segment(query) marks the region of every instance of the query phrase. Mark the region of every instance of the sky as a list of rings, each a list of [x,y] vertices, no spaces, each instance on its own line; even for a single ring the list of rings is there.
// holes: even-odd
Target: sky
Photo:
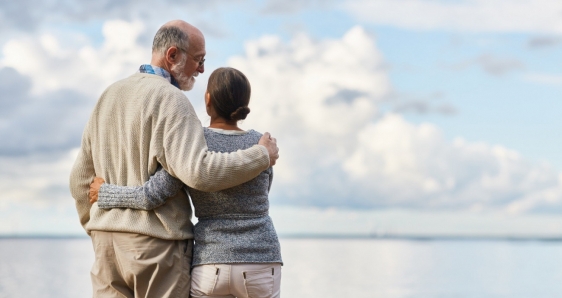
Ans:
[[[231,66],[244,72],[252,84],[251,112],[241,127],[271,133],[278,139],[281,157],[274,169],[275,177],[270,195],[271,212],[278,234],[419,235],[469,235],[562,236],[562,138],[556,136],[562,128],[562,20],[562,2],[555,0],[323,0],[146,1],[24,0],[0,3],[0,234],[84,235],[68,187],[69,173],[75,158],[84,126],[99,96],[107,86],[136,72],[139,65],[150,62],[152,37],[161,25],[172,19],[184,19],[199,28],[206,35],[206,71],[198,77],[194,90],[185,92],[205,126],[210,120],[204,111],[203,96],[209,74],[218,67]]]

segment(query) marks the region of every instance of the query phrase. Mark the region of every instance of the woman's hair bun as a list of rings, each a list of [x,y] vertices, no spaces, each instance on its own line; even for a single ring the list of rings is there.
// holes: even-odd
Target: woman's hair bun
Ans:
[[[230,117],[231,119],[236,121],[241,120],[246,118],[246,117],[250,112],[250,108],[246,106],[241,106],[243,107],[238,107],[235,111],[230,114]]]

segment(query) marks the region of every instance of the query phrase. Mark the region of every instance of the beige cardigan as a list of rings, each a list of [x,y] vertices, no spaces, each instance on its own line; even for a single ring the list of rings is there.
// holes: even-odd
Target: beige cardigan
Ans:
[[[158,163],[173,176],[177,177],[190,187],[204,191],[216,191],[232,187],[250,180],[269,167],[269,157],[265,146],[255,145],[249,149],[228,154],[207,151],[207,147],[202,126],[192,106],[186,96],[164,78],[150,74],[139,73],[111,85],[100,97],[87,124],[83,134],[81,147],[70,176],[70,190],[74,198],[81,223],[88,233],[94,230],[137,233],[164,239],[193,239],[191,217],[192,212],[188,197],[182,190],[160,207],[149,211],[117,208],[106,210],[98,208],[96,203],[91,205],[88,198],[89,186],[95,176],[103,177],[108,183],[119,185],[140,186],[156,171]]]

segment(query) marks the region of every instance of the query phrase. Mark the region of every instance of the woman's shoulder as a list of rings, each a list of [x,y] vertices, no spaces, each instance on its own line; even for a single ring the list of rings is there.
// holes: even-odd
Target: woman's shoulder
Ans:
[[[257,137],[261,138],[263,134],[255,130],[251,129],[245,131],[229,130],[225,130],[216,128],[204,127],[204,131],[206,135],[224,135],[228,136],[249,137]]]
[[[211,128],[205,128],[205,136],[208,146],[211,151],[219,151],[223,152],[228,151],[235,151],[239,149],[245,149],[250,147],[258,143],[260,138],[261,138],[262,134],[252,129],[245,131],[227,131],[219,130]]]
[[[261,137],[263,134],[259,132],[252,129],[251,129],[247,131],[249,135],[256,137],[261,138]]]

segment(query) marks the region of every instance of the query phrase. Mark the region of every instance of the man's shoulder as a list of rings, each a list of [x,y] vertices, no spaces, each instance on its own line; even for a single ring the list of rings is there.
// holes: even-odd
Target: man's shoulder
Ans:
[[[157,75],[150,74],[144,73],[136,73],[126,78],[124,78],[116,82],[109,86],[109,88],[120,86],[133,86],[133,88],[155,89],[162,93],[171,93],[176,95],[185,97],[184,93],[164,78]]]
[[[136,100],[140,99],[145,102],[144,107],[150,109],[181,109],[192,109],[191,105],[188,99],[184,93],[164,78],[156,75],[144,73],[137,73],[115,82],[106,89],[105,93],[120,93],[126,96],[131,96],[137,99]]]

